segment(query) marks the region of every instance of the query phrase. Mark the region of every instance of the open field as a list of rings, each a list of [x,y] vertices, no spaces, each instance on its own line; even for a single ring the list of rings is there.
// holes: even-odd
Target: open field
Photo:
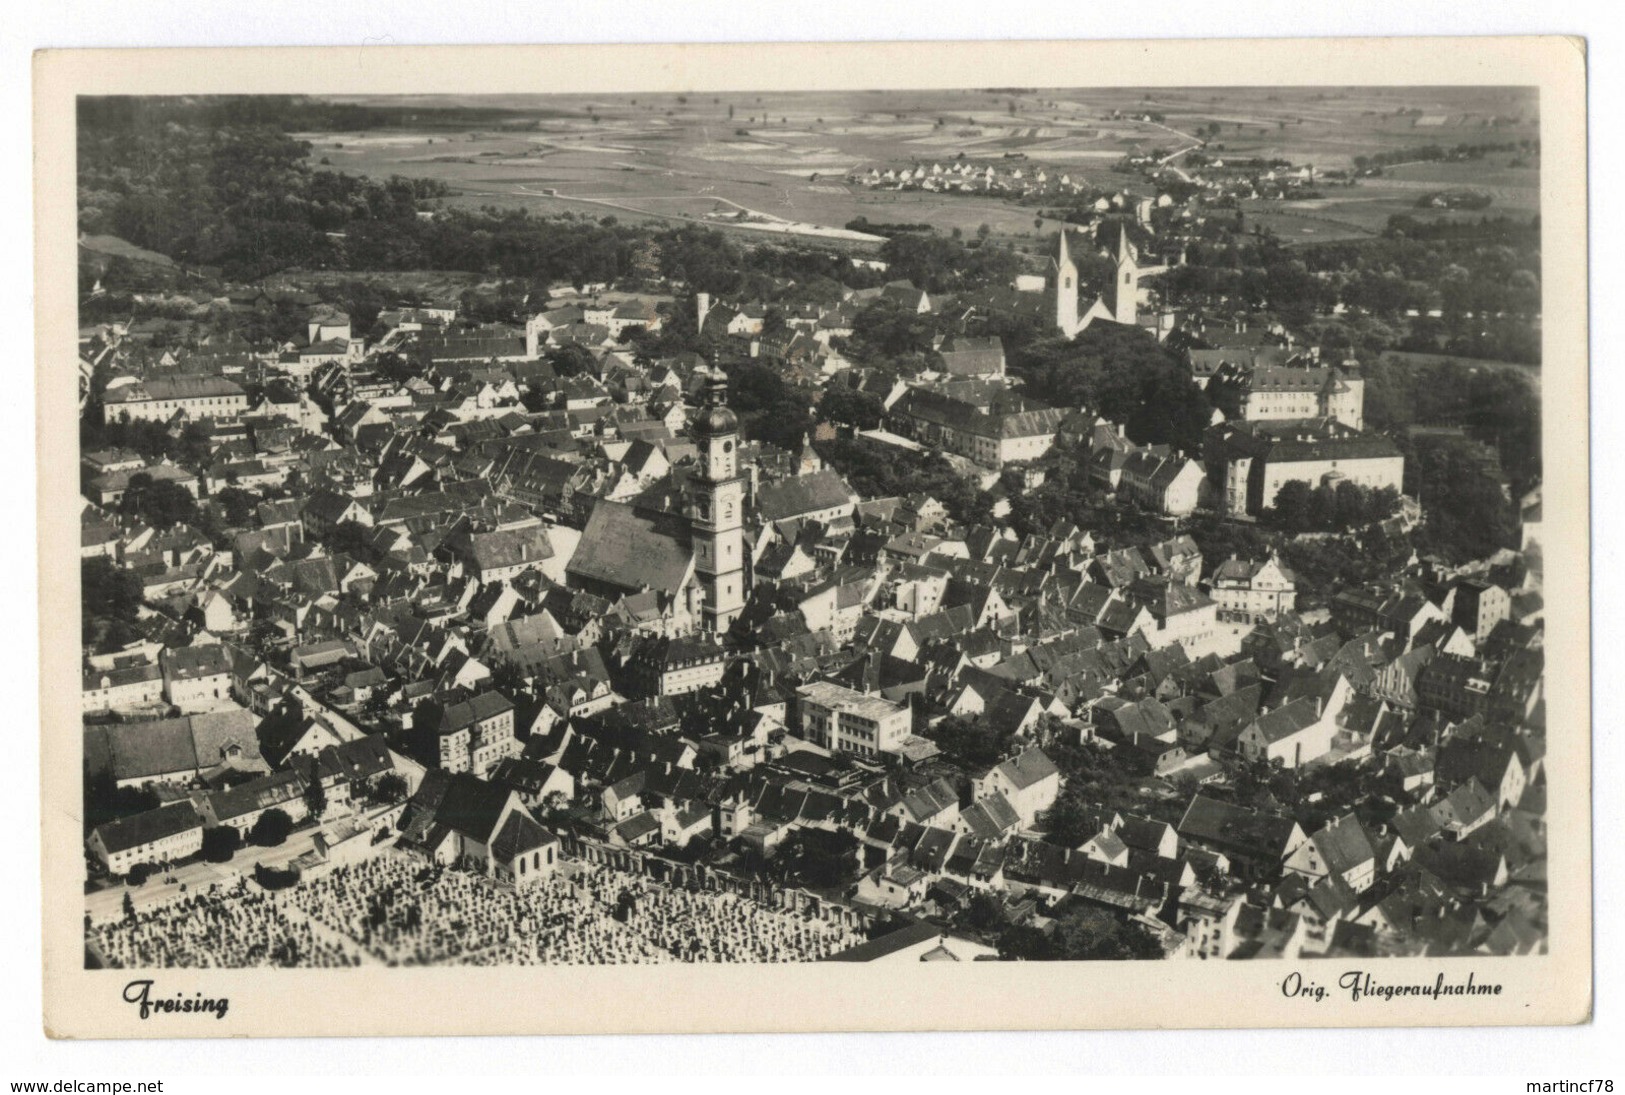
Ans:
[[[1404,215],[1430,220],[1478,220],[1482,217],[1527,219],[1539,212],[1539,169],[1498,167],[1510,157],[1503,155],[1476,162],[1419,163],[1396,166],[1381,176],[1357,179],[1354,186],[1328,184],[1319,190],[1324,197],[1290,202],[1272,201],[1242,202],[1241,207],[1252,223],[1267,226],[1286,242],[1319,242],[1366,237],[1380,233],[1393,215]],[[1420,208],[1418,203],[1431,193],[1468,189],[1489,194],[1493,202],[1484,210]]]
[[[572,96],[420,97],[413,105],[493,109],[469,129],[434,124],[435,115],[404,113],[400,127],[362,133],[308,133],[312,161],[374,178],[397,174],[438,179],[454,189],[451,205],[524,207],[540,214],[614,215],[623,220],[671,223],[700,222],[757,234],[764,229],[718,224],[713,216],[742,209],[779,220],[836,229],[861,216],[873,222],[922,222],[971,234],[986,223],[997,238],[1013,242],[1035,239],[1034,210],[1002,199],[926,192],[873,191],[844,182],[848,172],[964,160],[1062,173],[1105,189],[1151,192],[1144,184],[1111,168],[1125,153],[1169,154],[1191,148],[1216,123],[1207,151],[1225,157],[1277,156],[1324,170],[1348,168],[1354,157],[1423,146],[1514,141],[1537,134],[1534,97],[1516,89],[1085,89],[996,92],[979,90],[787,93],[674,96]],[[1416,200],[1430,190],[1472,185],[1494,193],[1490,215],[1530,213],[1537,207],[1538,168],[1509,168],[1510,153],[1469,164],[1405,164],[1353,188],[1328,190],[1324,202],[1261,206],[1248,212],[1290,241],[1354,238],[1379,231],[1390,214],[1415,210]]]

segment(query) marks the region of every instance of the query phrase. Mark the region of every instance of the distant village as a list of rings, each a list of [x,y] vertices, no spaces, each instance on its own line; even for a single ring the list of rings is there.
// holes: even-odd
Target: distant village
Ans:
[[[313,291],[254,283],[162,295],[173,313],[297,309],[299,337],[272,345],[150,316],[100,322],[79,331],[81,414],[112,445],[81,451],[81,549],[89,615],[128,600],[126,618],[83,651],[88,956],[94,964],[353,964],[371,961],[537,961],[698,960],[1158,957],[1192,960],[1536,953],[1545,949],[1545,744],[1538,488],[1522,500],[1520,543],[1464,565],[1409,554],[1385,579],[1300,605],[1300,578],[1279,555],[1206,557],[1183,523],[1200,514],[1250,526],[1289,493],[1355,489],[1393,502],[1373,532],[1401,543],[1429,502],[1405,495],[1405,456],[1390,437],[1366,431],[1363,369],[1265,314],[1198,315],[1165,307],[1156,285],[1180,251],[1156,213],[1178,202],[1099,195],[1099,224],[1054,233],[1041,272],[948,295],[901,281],[789,305],[715,297],[682,284],[558,286],[529,300],[524,325],[469,321],[463,299],[400,296],[367,339]],[[907,315],[1000,316],[1064,339],[1107,327],[1180,351],[1213,410],[1199,452],[1139,443],[1093,408],[1044,404],[1007,372],[1005,344],[972,322],[937,338],[924,370],[888,374],[845,356],[859,311],[881,297]],[[1073,519],[1019,535],[1008,516],[1064,454],[1086,462],[1089,483],[1158,523],[1161,537],[1140,543]],[[728,373],[749,364],[821,395],[866,393],[883,414],[867,427],[813,409],[791,448],[748,436]],[[929,493],[866,498],[819,448],[854,440],[901,459],[940,455],[988,501],[969,521]],[[865,186],[1081,191],[1065,173],[953,163],[861,173]],[[681,322],[720,350],[646,358],[627,339]],[[426,886],[467,918],[379,903],[383,884]],[[641,900],[659,923],[715,926],[631,930]]]

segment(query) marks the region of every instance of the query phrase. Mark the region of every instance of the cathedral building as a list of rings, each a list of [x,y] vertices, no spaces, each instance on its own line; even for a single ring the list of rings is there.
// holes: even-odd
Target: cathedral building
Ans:
[[[1067,338],[1073,338],[1096,320],[1106,320],[1130,326],[1138,326],[1139,278],[1152,270],[1140,266],[1136,250],[1127,238],[1126,228],[1120,228],[1119,241],[1113,257],[1114,274],[1111,282],[1080,315],[1079,308],[1080,285],[1077,266],[1071,257],[1066,229],[1060,231],[1054,274],[1055,296],[1055,324]]]
[[[724,633],[743,610],[747,594],[744,534],[747,481],[739,472],[739,428],[737,416],[727,406],[727,377],[718,369],[708,379],[704,402],[690,428],[699,453],[699,466],[678,492],[649,492],[627,503],[600,498],[594,505],[566,573],[567,585],[613,601],[652,596],[663,618],[669,622],[663,633],[676,636],[695,629]]]

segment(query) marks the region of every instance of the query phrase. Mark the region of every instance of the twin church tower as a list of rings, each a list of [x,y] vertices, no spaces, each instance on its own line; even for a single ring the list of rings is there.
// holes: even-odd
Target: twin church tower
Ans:
[[[1098,318],[1132,326],[1138,323],[1139,278],[1142,272],[1135,250],[1128,240],[1126,229],[1121,227],[1114,259],[1115,267],[1112,281],[1083,313],[1079,315],[1079,281],[1077,267],[1070,254],[1066,230],[1064,226],[1060,233],[1054,273],[1056,325],[1066,337],[1073,338]]]

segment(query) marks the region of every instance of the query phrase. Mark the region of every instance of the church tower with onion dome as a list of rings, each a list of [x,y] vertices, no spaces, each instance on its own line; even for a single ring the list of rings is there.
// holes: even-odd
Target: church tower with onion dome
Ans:
[[[704,592],[703,627],[715,633],[725,633],[744,608],[746,593],[743,526],[746,484],[738,472],[738,418],[727,406],[727,376],[716,368],[708,381],[705,403],[690,428],[699,453],[699,470],[691,481],[690,523],[696,573]]]

